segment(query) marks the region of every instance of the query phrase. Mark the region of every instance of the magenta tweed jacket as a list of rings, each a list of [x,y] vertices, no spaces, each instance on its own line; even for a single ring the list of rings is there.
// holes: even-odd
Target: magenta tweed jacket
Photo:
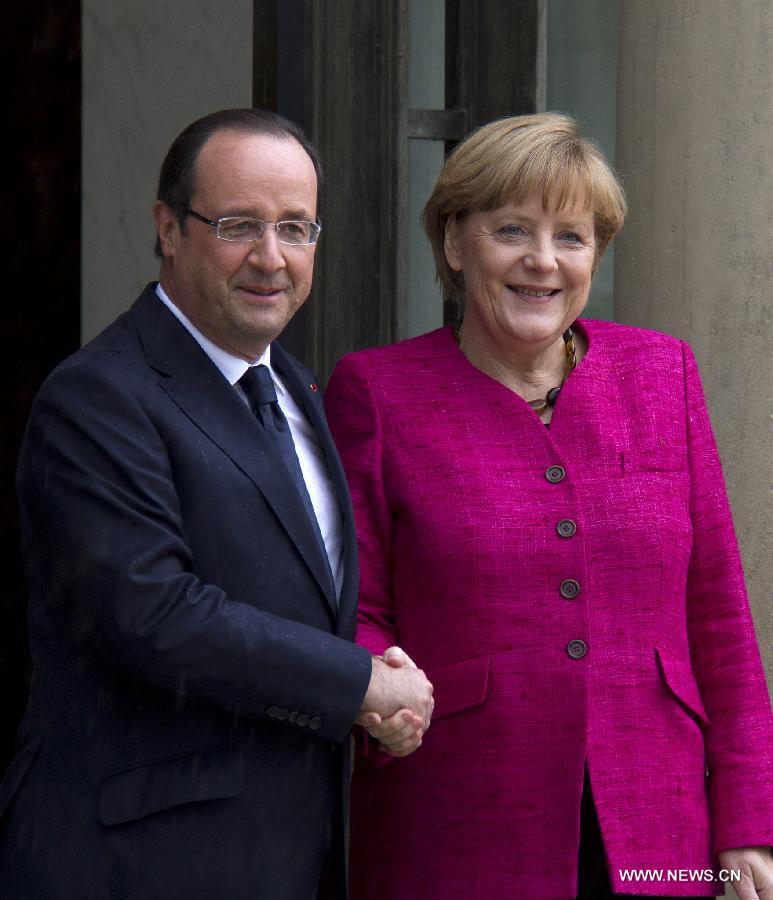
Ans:
[[[609,323],[579,322],[590,348],[562,390],[549,430],[522,399],[472,366],[460,352],[448,327],[390,347],[358,352],[340,361],[325,396],[330,423],[348,474],[356,511],[362,571],[358,641],[375,653],[397,643],[425,670],[435,686],[436,712],[422,747],[410,757],[378,765],[373,754],[358,765],[353,785],[350,856],[352,900],[484,900],[572,898],[576,892],[580,802],[584,765],[588,765],[615,892],[695,896],[723,892],[702,880],[672,881],[668,871],[712,869],[717,850],[773,843],[773,722],[724,485],[695,361],[688,345],[664,335]],[[623,881],[625,869],[655,869],[647,883]]]

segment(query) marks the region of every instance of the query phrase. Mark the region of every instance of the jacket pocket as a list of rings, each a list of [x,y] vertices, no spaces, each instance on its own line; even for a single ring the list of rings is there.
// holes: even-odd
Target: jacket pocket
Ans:
[[[157,760],[110,776],[102,783],[99,801],[99,816],[103,825],[114,825],[134,820],[187,803],[235,797],[241,792],[244,782],[243,759],[240,751],[229,747],[204,750],[183,756]]]
[[[433,685],[435,704],[433,716],[434,721],[482,704],[486,697],[489,675],[490,655],[472,658],[426,671],[427,676]]]
[[[685,470],[686,460],[686,451],[684,447],[652,446],[622,450],[622,465],[624,473],[639,472],[679,472]]]
[[[694,716],[704,724],[708,724],[709,719],[700,696],[699,690],[694,678],[691,667],[670,654],[656,647],[655,651],[666,685],[673,696]]]
[[[37,754],[43,739],[39,737],[37,740],[23,748],[12,761],[0,785],[0,818],[2,817],[6,809],[18,791]]]

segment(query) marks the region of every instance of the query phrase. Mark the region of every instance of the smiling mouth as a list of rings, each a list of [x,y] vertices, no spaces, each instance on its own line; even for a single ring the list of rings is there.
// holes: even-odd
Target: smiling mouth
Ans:
[[[508,285],[508,288],[512,291],[527,296],[543,299],[551,297],[558,293],[560,289],[556,288],[540,288],[528,286],[516,285]]]

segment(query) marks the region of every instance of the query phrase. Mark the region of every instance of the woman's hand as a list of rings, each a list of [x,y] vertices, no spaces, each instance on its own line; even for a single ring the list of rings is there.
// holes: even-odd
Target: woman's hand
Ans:
[[[384,720],[375,713],[366,713],[360,722],[366,729],[371,737],[378,741],[379,750],[396,757],[404,757],[415,751],[421,745],[423,736],[429,726],[430,717],[426,720],[409,709],[400,709]],[[393,668],[407,667],[417,669],[416,663],[400,648],[395,646],[387,649],[382,656],[383,661]],[[430,716],[434,705],[434,699],[431,699]]]
[[[729,870],[741,870],[741,882],[731,882],[739,900],[773,900],[773,854],[770,847],[750,847],[724,851],[719,854],[720,867]]]

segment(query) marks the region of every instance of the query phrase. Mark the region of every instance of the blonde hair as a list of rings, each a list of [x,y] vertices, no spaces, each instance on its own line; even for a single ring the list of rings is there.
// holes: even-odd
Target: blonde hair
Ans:
[[[464,139],[449,155],[422,214],[422,224],[431,244],[445,300],[461,299],[464,292],[462,273],[451,270],[444,253],[445,230],[449,218],[463,216],[466,212],[497,209],[508,202],[519,204],[539,196],[545,209],[554,201],[560,210],[579,202],[593,212],[595,244],[594,273],[606,247],[622,226],[628,208],[621,184],[597,147],[580,136],[579,124],[569,116],[551,112],[498,119],[479,128]]]

